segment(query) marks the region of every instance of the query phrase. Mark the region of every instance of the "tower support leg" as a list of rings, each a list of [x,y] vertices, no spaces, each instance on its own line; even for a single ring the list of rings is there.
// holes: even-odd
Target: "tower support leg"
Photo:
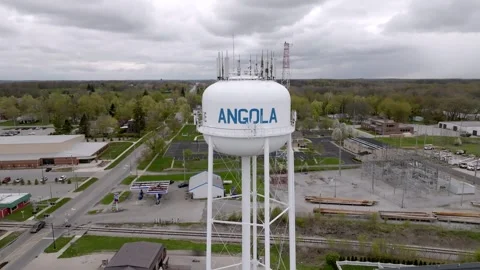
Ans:
[[[264,231],[265,235],[264,239],[265,251],[265,259],[264,261],[265,269],[270,270],[270,211],[270,178],[269,149],[269,139],[267,138],[265,139],[264,154]]]
[[[212,268],[212,235],[213,219],[212,215],[213,211],[213,146],[211,136],[208,136],[208,157],[207,188],[207,218],[206,222],[207,228],[206,251],[206,269],[211,270]]]
[[[248,157],[242,157],[241,168],[242,166],[242,270],[250,270],[251,268],[251,221],[250,217],[251,211],[251,191],[251,158],[247,156]]]
[[[292,137],[290,134],[288,141],[288,146],[287,144],[288,152],[288,160],[287,158],[288,166],[288,197],[289,201],[288,204],[289,209],[288,213],[289,221],[289,254],[290,270],[296,270],[296,243],[295,220],[295,196],[294,165],[294,156],[292,142]]]
[[[252,266],[252,270],[257,270],[258,260],[258,245],[257,247],[258,242],[257,237],[258,227],[256,226],[258,222],[257,219],[257,214],[258,216],[257,209],[258,208],[257,201],[257,156],[253,156],[252,159],[252,200],[253,204],[252,211],[252,216],[253,220],[252,221],[253,225],[252,232],[253,249],[252,253],[253,257]]]

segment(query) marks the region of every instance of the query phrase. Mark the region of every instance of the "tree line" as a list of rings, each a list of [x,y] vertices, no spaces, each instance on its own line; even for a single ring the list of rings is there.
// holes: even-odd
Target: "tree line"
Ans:
[[[400,122],[409,122],[416,116],[422,117],[425,124],[434,124],[440,121],[454,121],[465,120],[469,115],[480,115],[480,81],[476,80],[363,80],[297,80],[292,82],[290,90],[292,94],[292,109],[296,110],[300,126],[304,128],[311,128],[317,125],[322,125],[323,116],[334,114],[341,114],[348,115],[349,120],[356,120],[360,121],[371,116],[383,117]],[[478,116],[472,119],[479,120]]]
[[[79,132],[88,136],[96,136],[105,134],[112,130],[117,130],[121,125],[133,118],[133,132],[138,133],[155,129],[163,122],[173,125],[181,124],[174,118],[178,112],[186,119],[190,116],[193,108],[201,103],[200,87],[196,93],[189,93],[189,85],[184,83],[174,84],[164,84],[162,89],[154,90],[143,89],[120,91],[114,91],[109,87],[103,87],[99,84],[88,83],[77,91],[62,89],[55,89],[49,90],[36,97],[30,94],[25,94],[19,97],[15,96],[0,96],[0,116],[15,123],[20,118],[24,119],[26,117],[37,124],[53,124],[57,134],[68,134],[72,131],[74,126],[79,125]]]

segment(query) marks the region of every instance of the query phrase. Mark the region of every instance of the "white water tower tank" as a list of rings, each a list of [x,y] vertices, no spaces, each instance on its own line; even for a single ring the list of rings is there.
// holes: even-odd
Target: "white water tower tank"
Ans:
[[[225,81],[219,81],[211,85],[204,91],[202,99],[202,121],[198,129],[204,136],[206,141],[211,137],[214,150],[224,154],[238,156],[254,156],[263,154],[265,138],[269,137],[269,152],[277,151],[285,145],[290,135],[294,130],[294,124],[291,118],[291,101],[290,94],[286,88],[280,84],[270,80],[251,80],[238,78]]]

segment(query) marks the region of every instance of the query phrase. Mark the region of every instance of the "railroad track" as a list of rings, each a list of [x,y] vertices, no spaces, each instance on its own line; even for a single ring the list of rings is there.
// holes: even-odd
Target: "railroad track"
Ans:
[[[77,230],[86,229],[92,232],[135,234],[146,235],[154,235],[173,236],[189,238],[206,238],[206,232],[200,231],[159,230],[155,229],[139,229],[135,228],[91,227],[89,228],[80,226],[72,229]],[[353,240],[329,239],[314,237],[297,237],[297,243],[328,246],[336,246],[347,245],[353,248],[371,248],[373,243],[367,242],[363,243]],[[470,256],[476,253],[473,251],[452,249],[444,248],[409,245],[403,245],[402,248],[406,250],[421,253],[429,253],[437,255]],[[241,240],[242,236],[241,234],[233,233],[220,233],[213,233],[213,238],[218,238],[234,240]],[[288,236],[272,235],[271,238],[274,241],[288,241]],[[391,249],[399,248],[398,246],[390,244],[386,245]],[[263,240],[263,236],[258,236],[259,240]]]
[[[202,231],[191,231],[171,230],[136,228],[97,227],[83,225],[79,226],[73,226],[69,229],[73,231],[84,230],[91,232],[106,233],[139,234],[140,235],[158,235],[163,236],[189,238],[193,240],[198,240],[198,238],[206,238],[206,232]],[[329,239],[314,237],[297,237],[297,243],[322,246],[343,246],[347,245],[352,248],[371,248],[373,243],[369,242],[362,243],[354,240]],[[473,251],[433,247],[429,247],[412,245],[402,245],[402,249],[415,252],[422,253],[440,255],[467,256],[471,256],[476,253]],[[223,239],[238,242],[242,239],[242,235],[238,233],[228,233],[214,232],[213,237],[217,239]],[[0,228],[31,228],[31,225],[19,222],[11,222],[7,223],[0,223]],[[278,241],[288,241],[288,236],[276,235],[271,235],[271,239],[273,242]],[[398,248],[398,246],[390,244],[386,244],[388,248],[393,249]],[[54,226],[55,229],[65,229],[65,226]],[[263,242],[264,237],[260,234],[258,237]]]

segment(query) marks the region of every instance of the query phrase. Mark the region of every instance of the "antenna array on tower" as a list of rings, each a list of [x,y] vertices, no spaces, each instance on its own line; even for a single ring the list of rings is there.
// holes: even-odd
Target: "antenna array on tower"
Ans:
[[[262,50],[260,59],[260,63],[258,63],[258,58],[256,55],[253,63],[251,55],[249,56],[248,66],[242,73],[242,69],[240,59],[240,55],[236,56],[234,53],[232,57],[234,62],[231,68],[230,65],[230,58],[227,51],[224,58],[223,52],[218,52],[217,63],[217,80],[226,80],[233,79],[237,80],[241,79],[246,80],[246,79],[253,80],[251,79],[262,80],[276,80],[276,74],[275,55],[273,51],[267,51],[266,56]]]

